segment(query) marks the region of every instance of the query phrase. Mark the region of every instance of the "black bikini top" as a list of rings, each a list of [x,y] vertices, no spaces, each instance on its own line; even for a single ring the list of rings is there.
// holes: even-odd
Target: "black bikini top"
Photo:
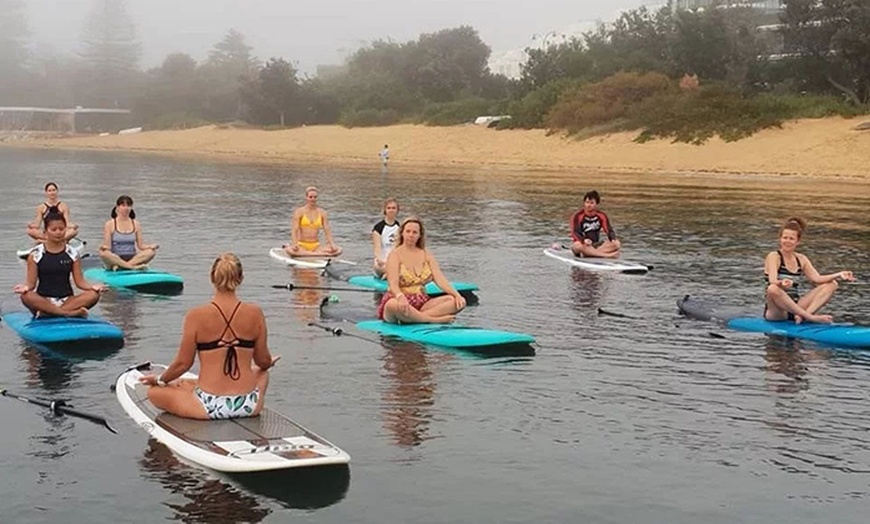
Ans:
[[[241,304],[239,300],[228,319],[217,303],[212,302],[212,304],[218,311],[225,322],[226,326],[220,337],[214,341],[197,343],[196,346],[197,351],[204,351],[222,348],[227,348],[227,352],[224,364],[224,374],[235,380],[240,379],[240,370],[238,364],[238,357],[236,351],[236,347],[247,348],[255,348],[255,340],[250,340],[240,339],[235,333],[231,326],[232,321]],[[228,331],[234,338],[229,341],[223,340]]]

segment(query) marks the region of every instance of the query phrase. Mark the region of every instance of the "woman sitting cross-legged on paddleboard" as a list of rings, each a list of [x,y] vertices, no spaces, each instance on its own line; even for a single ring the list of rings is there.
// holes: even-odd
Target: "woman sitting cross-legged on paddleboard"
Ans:
[[[465,307],[466,301],[452,286],[442,273],[433,255],[425,247],[425,231],[421,221],[416,218],[408,218],[402,222],[396,247],[392,251],[387,258],[386,271],[388,286],[388,291],[382,298],[377,311],[378,318],[390,323],[445,323],[453,321],[455,315]],[[447,294],[431,299],[425,292],[424,286],[432,281]]]
[[[606,214],[599,210],[600,196],[598,192],[593,190],[584,195],[584,207],[573,214],[570,223],[570,230],[573,241],[572,250],[576,256],[599,258],[618,258],[621,245]],[[602,232],[606,234],[606,238],[601,240]]]
[[[374,258],[373,268],[375,275],[379,278],[384,278],[386,271],[386,261],[389,254],[393,248],[397,239],[399,228],[399,224],[396,217],[399,210],[399,205],[395,199],[389,198],[384,203],[383,212],[384,218],[375,225],[372,230],[372,238]]]
[[[21,302],[36,316],[86,317],[89,309],[99,301],[99,293],[105,289],[102,285],[91,285],[83,276],[78,253],[66,245],[67,222],[61,213],[49,213],[44,220],[44,230],[45,242],[37,246],[28,257],[26,282],[15,286],[12,290],[21,295]],[[70,282],[70,276],[82,293],[75,295]]]
[[[33,239],[39,242],[44,242],[46,237],[41,227],[46,217],[51,213],[61,214],[67,223],[67,227],[64,236],[64,240],[69,240],[75,237],[78,233],[78,226],[72,223],[71,224],[69,207],[58,199],[58,186],[54,182],[50,182],[45,185],[44,189],[46,200],[36,208],[36,214],[33,222],[27,224],[27,234]]]
[[[808,257],[795,251],[801,240],[807,224],[802,218],[792,217],[787,220],[779,232],[779,249],[768,254],[765,260],[766,298],[764,318],[773,321],[792,319],[797,323],[803,322],[832,323],[831,315],[816,314],[831,298],[838,287],[837,280],[856,281],[852,271],[841,271],[836,273],[821,275],[814,267]],[[816,287],[801,296],[798,281],[802,277]]]
[[[216,258],[209,275],[215,291],[211,303],[193,308],[186,315],[178,351],[173,361],[161,376],[148,375],[141,378],[141,382],[152,387],[148,391],[148,398],[156,407],[181,417],[197,419],[224,419],[257,416],[262,409],[269,378],[268,370],[278,358],[273,359],[268,348],[265,316],[259,306],[238,300],[236,290],[243,280],[242,264],[233,253],[225,253]],[[200,372],[197,380],[178,379],[193,366],[197,354],[200,360]]]
[[[305,189],[306,204],[295,210],[291,221],[291,244],[283,246],[286,253],[291,256],[339,256],[342,250],[334,245],[326,211],[317,206],[318,189],[312,186]],[[328,244],[325,249],[320,247],[319,233],[322,228]]]
[[[133,208],[133,201],[131,197],[123,195],[117,199],[116,204],[111,213],[111,219],[104,224],[104,240],[99,249],[100,257],[106,268],[114,270],[119,269],[133,270],[146,268],[148,263],[156,256],[157,244],[145,245],[142,240],[142,230]]]

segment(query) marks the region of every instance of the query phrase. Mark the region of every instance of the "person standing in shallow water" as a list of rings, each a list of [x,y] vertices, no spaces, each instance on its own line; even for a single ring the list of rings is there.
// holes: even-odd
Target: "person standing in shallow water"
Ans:
[[[803,321],[821,323],[831,323],[834,319],[829,315],[816,314],[831,298],[838,287],[838,280],[856,281],[852,271],[846,270],[824,275],[819,274],[808,257],[795,251],[801,240],[806,227],[806,221],[797,217],[787,219],[779,231],[779,249],[768,253],[765,262],[766,299],[765,303],[764,318],[771,321],[794,320],[797,324]],[[805,280],[815,287],[801,295],[800,280]]]
[[[382,163],[383,167],[387,167],[390,157],[389,145],[385,144],[383,148],[379,153],[379,157]]]

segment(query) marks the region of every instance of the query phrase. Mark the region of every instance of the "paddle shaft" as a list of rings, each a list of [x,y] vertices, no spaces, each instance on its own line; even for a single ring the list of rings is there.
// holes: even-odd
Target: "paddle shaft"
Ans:
[[[357,292],[370,293],[378,293],[379,291],[371,289],[357,288],[349,288],[322,286],[314,286],[298,285],[291,283],[280,285],[273,285],[270,287],[277,289],[284,289],[292,291],[295,290],[312,290]]]
[[[347,336],[360,339],[374,344],[381,345],[378,341],[369,338],[344,331],[341,327],[332,327],[317,323],[318,322],[309,322],[307,326],[315,327],[319,328],[330,333],[335,336]]]
[[[38,406],[49,408],[53,414],[60,415],[67,415],[85,419],[103,426],[111,432],[117,434],[118,432],[110,426],[108,422],[105,418],[74,409],[66,405],[65,401],[61,400],[54,401],[29,398],[11,393],[4,389],[0,391],[0,395]]]

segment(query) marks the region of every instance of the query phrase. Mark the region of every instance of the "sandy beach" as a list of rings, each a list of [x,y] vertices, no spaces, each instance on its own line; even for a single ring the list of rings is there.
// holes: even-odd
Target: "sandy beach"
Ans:
[[[175,131],[154,131],[128,135],[56,137],[6,141],[4,145],[14,147],[78,149],[136,152],[238,162],[273,162],[303,165],[379,166],[378,153],[385,143],[390,145],[392,166],[410,168],[454,168],[500,170],[535,170],[568,172],[590,170],[641,173],[713,173],[842,177],[870,179],[870,130],[858,131],[853,129],[867,119],[826,118],[788,122],[780,129],[770,129],[738,142],[727,143],[715,138],[701,147],[661,140],[640,144],[633,142],[638,133],[617,133],[580,140],[547,134],[544,130],[521,130],[499,131],[470,125],[447,127],[411,125],[349,129],[337,126],[313,126],[282,130],[265,130],[215,126]]]

